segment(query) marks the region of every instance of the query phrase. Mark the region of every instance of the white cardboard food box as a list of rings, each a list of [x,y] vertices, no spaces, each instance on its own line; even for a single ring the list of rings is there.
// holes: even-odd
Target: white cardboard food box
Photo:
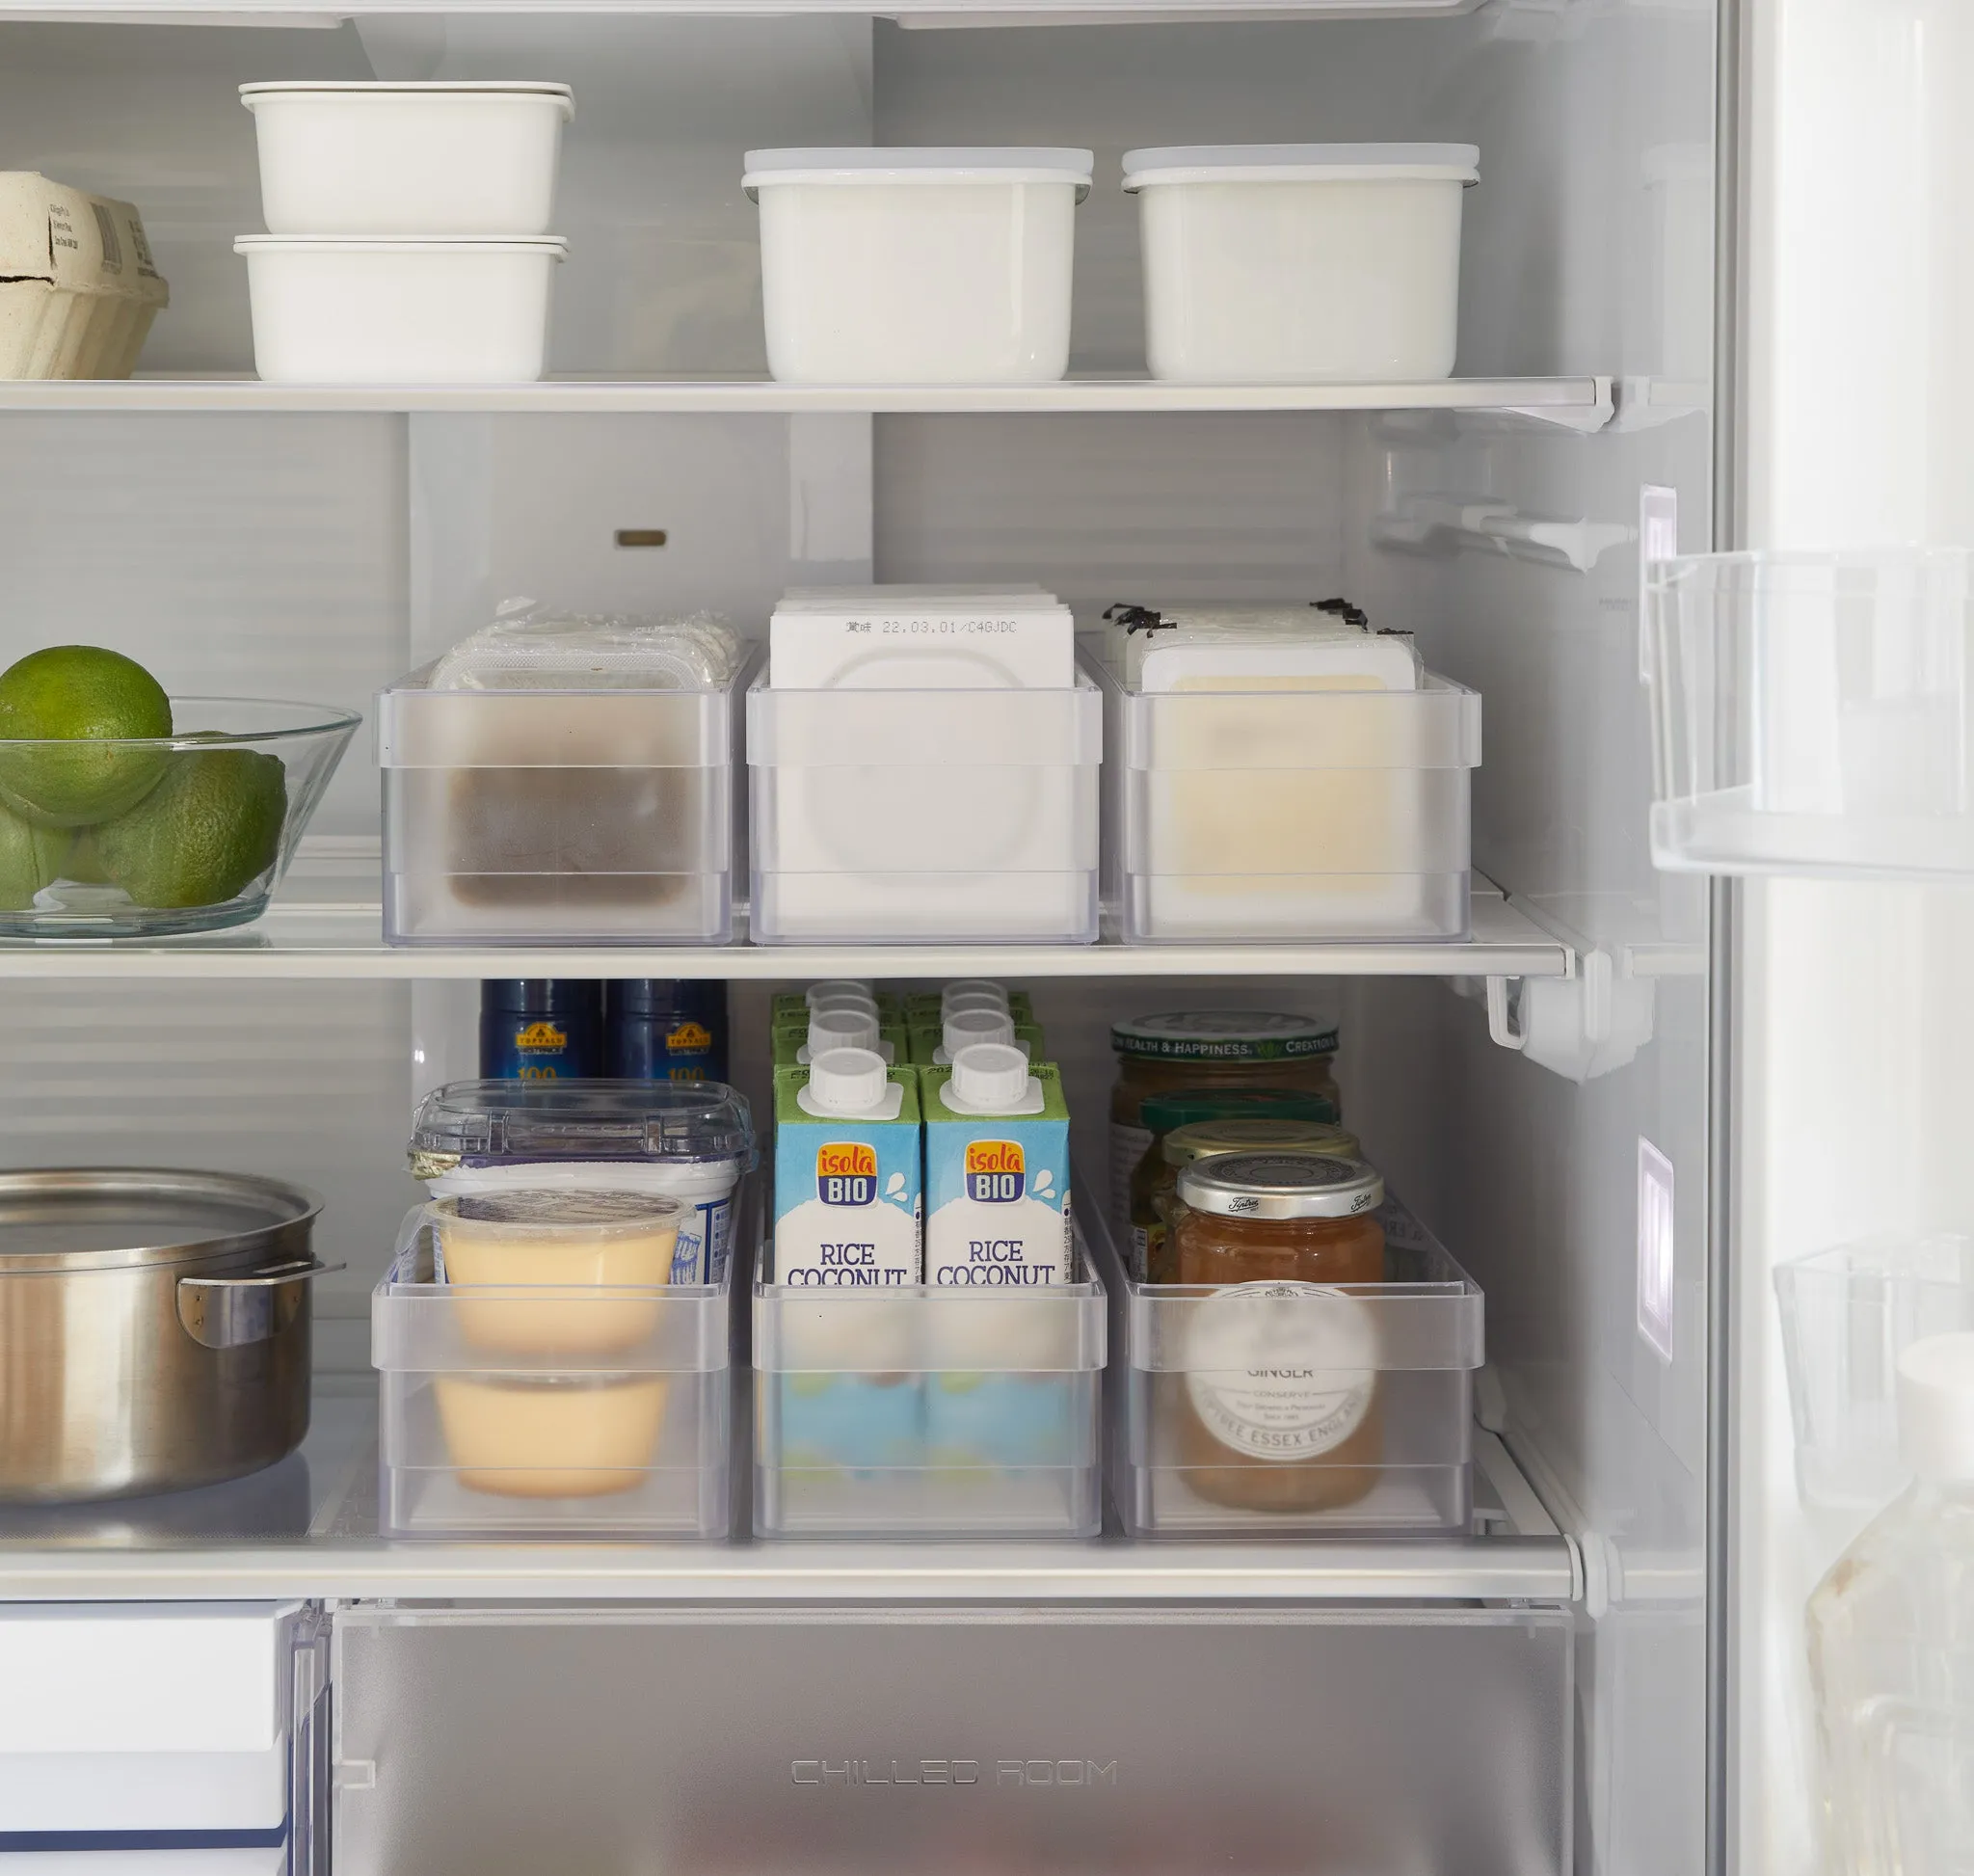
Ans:
[[[158,276],[136,206],[67,187],[33,172],[0,172],[0,379],[129,378],[156,313],[170,302],[167,282]]]

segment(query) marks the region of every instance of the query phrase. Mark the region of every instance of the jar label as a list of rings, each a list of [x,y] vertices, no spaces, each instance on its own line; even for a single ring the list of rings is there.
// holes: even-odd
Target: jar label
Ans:
[[[1151,1144],[1154,1135],[1138,1124],[1111,1121],[1109,1143],[1109,1191],[1111,1222],[1119,1230],[1128,1228],[1130,1220],[1130,1190],[1133,1174]]]
[[[1256,1283],[1224,1289],[1200,1303],[1187,1326],[1186,1351],[1187,1398],[1202,1424],[1220,1443],[1253,1460],[1306,1463],[1340,1446],[1364,1425],[1376,1392],[1377,1335],[1374,1315],[1364,1302],[1328,1287],[1304,1283]]]

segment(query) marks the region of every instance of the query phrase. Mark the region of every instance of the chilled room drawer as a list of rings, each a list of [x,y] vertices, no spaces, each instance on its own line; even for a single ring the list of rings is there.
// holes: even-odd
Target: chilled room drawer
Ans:
[[[959,1868],[1162,1876],[1162,1872],[1439,1872],[1475,1876],[1557,1876],[1568,1866],[1570,1623],[1562,1609],[1028,1610],[954,1612],[433,1609],[352,1607],[336,1615],[336,1876],[538,1876],[539,1871],[821,1872],[880,1876]]]

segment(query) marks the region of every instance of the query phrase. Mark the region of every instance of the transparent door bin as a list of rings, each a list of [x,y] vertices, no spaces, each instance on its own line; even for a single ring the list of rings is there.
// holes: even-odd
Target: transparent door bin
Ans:
[[[1883,1236],[1829,1248],[1778,1266],[1774,1273],[1796,1441],[1796,1474],[1802,1501],[1818,1507],[1873,1509],[1882,1505],[1909,1480],[1898,1451],[1895,1400],[1897,1358],[1912,1341],[1974,1327],[1974,1239],[1944,1233],[1925,1238]]]
[[[1649,568],[1648,661],[1654,718],[1656,785],[1650,831],[1655,865],[1681,872],[1908,876],[1974,874],[1974,700],[1969,683],[1974,557],[1958,549],[1848,553],[1728,553],[1669,559]]]
[[[1111,1440],[1118,1509],[1128,1531],[1138,1537],[1437,1538],[1468,1530],[1472,1516],[1472,1391],[1483,1354],[1483,1298],[1478,1287],[1398,1200],[1388,1198],[1378,1215],[1386,1232],[1388,1279],[1283,1298],[1277,1285],[1145,1285],[1127,1278],[1099,1219],[1090,1232],[1093,1255],[1112,1297],[1112,1340],[1120,1352]],[[1233,1370],[1198,1366],[1201,1345],[1226,1347],[1229,1329],[1266,1349],[1266,1364]],[[1374,1367],[1325,1367],[1320,1351],[1368,1343],[1376,1350]],[[1359,1446],[1347,1463],[1323,1460],[1368,1425],[1379,1430],[1375,1461]],[[1284,1445],[1315,1457],[1276,1460]]]
[[[388,1535],[420,1538],[714,1540],[726,1536],[730,1518],[731,1283],[640,1287],[447,1284],[434,1279],[432,1230],[422,1206],[413,1214],[391,1272],[372,1295],[372,1365],[380,1370],[380,1518]]]
[[[383,785],[385,936],[392,944],[583,944],[725,943],[733,935],[733,879],[738,829],[734,784],[739,687],[710,690],[434,690],[430,665],[379,695],[378,750]]]
[[[760,678],[746,696],[753,939],[761,944],[895,941],[1090,943],[1097,937],[1101,698],[1086,677],[1065,690],[773,690]]]
[[[1107,1339],[1107,1289],[1080,1246],[1077,1281],[1018,1294],[925,1285],[887,1292],[818,1290],[756,1281],[753,1302],[753,1361],[756,1379],[755,1530],[765,1538],[1070,1538],[1095,1535],[1101,1524],[1100,1403]],[[770,1269],[770,1250],[761,1247],[760,1272]]]
[[[1106,805],[1106,897],[1116,900],[1127,943],[1460,940],[1470,933],[1470,777],[1481,759],[1480,694],[1429,673],[1416,691],[1228,690],[1148,693],[1125,690],[1113,674],[1091,661],[1104,690],[1109,768]]]

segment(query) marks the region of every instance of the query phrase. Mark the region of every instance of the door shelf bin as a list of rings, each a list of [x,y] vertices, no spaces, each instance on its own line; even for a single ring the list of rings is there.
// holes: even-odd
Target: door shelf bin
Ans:
[[[379,695],[377,722],[383,791],[385,936],[392,944],[611,943],[723,943],[731,938],[737,806],[734,784],[739,687],[714,691],[432,690],[426,667]]]
[[[1095,1535],[1101,1524],[1100,1405],[1107,1337],[1107,1292],[1084,1251],[1077,1282],[1016,1296],[930,1285],[880,1293],[825,1291],[757,1282],[753,1301],[753,1363],[756,1377],[755,1530],[767,1538],[1058,1538]]]
[[[773,690],[761,678],[746,696],[753,939],[763,944],[851,942],[1094,942],[1097,935],[1099,777],[1103,726],[1100,694],[1086,679],[1064,690]]]
[[[1123,937],[1130,943],[1463,940],[1470,930],[1470,777],[1481,758],[1480,694],[1432,674],[1413,692],[1215,691],[1211,693],[1128,693],[1111,674],[1095,665],[1107,710],[1106,896],[1119,904]]]
[[[1112,1294],[1115,1398],[1111,1416],[1115,1495],[1127,1530],[1139,1537],[1442,1537],[1467,1530],[1472,1514],[1472,1377],[1483,1360],[1483,1299],[1478,1287],[1398,1201],[1390,1198],[1378,1214],[1386,1231],[1388,1281],[1377,1285],[1337,1285],[1284,1298],[1276,1286],[1142,1285],[1126,1278],[1108,1239],[1092,1230],[1095,1256]],[[1256,1463],[1287,1441],[1320,1454],[1310,1462]],[[1255,1499],[1273,1490],[1281,1509],[1254,1509]],[[1236,1467],[1214,1463],[1222,1451],[1242,1456]],[[1259,1369],[1293,1380],[1256,1384]],[[1249,1349],[1240,1367],[1218,1365]]]
[[[1900,1460],[1896,1419],[1897,1359],[1910,1343],[1923,1337],[1974,1330],[1974,1239],[1949,1233],[1918,1238],[1886,1235],[1829,1248],[1778,1265],[1774,1273],[1796,1443],[1796,1469],[1800,1494],[1807,1504],[1878,1510],[1907,1483],[1910,1475]]]
[[[1665,560],[1649,567],[1647,640],[1655,741],[1655,801],[1651,817],[1653,862],[1663,870],[1707,873],[1911,877],[1974,875],[1974,556],[1959,549],[1846,553],[1727,553]]]
[[[372,1295],[372,1365],[380,1370],[380,1520],[390,1536],[424,1538],[721,1539],[730,1523],[731,1277],[717,1285],[641,1288],[449,1285],[432,1280],[429,1228],[414,1238]]]

